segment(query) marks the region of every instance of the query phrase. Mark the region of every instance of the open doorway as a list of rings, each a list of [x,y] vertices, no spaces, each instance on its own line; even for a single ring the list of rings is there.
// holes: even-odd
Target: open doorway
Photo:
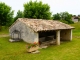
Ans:
[[[56,40],[56,31],[41,31],[43,32],[39,32],[39,39],[40,45],[45,45],[54,44]]]
[[[11,39],[15,41],[20,41],[21,39],[21,35],[20,31],[16,30],[14,30],[11,34]]]

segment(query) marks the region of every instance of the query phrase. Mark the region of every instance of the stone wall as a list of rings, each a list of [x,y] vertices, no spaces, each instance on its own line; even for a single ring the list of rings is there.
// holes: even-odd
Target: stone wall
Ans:
[[[60,35],[60,39],[63,40],[70,40],[71,42],[72,38],[72,30],[70,29],[68,30],[61,30]]]
[[[38,33],[35,32],[29,27],[25,24],[19,21],[18,21],[9,29],[10,37],[12,37],[12,35],[11,35],[14,30],[15,30],[19,31],[21,35],[21,39],[22,39],[26,42],[31,43],[38,42]]]
[[[78,19],[74,19],[74,17],[72,17],[72,21],[75,23],[79,22],[78,21]]]

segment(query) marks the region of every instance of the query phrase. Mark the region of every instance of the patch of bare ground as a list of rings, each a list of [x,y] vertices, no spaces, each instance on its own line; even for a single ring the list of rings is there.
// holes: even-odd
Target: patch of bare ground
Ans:
[[[74,36],[74,38],[76,38],[80,39],[80,36]]]
[[[8,37],[10,35],[0,35],[0,37]]]

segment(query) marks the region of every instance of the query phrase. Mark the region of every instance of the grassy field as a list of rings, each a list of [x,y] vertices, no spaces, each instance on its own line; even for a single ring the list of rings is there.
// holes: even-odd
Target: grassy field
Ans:
[[[3,26],[0,32],[0,35],[7,34],[9,34],[9,30],[8,27],[5,27]]]
[[[75,27],[75,29],[73,31],[73,40],[70,42],[65,42],[63,43],[59,46],[56,45],[50,46],[49,47],[45,49],[41,49],[39,54],[33,54],[27,53],[26,49],[26,45],[28,45],[24,42],[23,41],[21,42],[10,43],[8,40],[9,40],[9,37],[4,37],[6,38],[1,37],[0,40],[0,60],[80,60],[80,21],[79,23],[73,24],[71,25]],[[0,32],[2,34],[6,33],[7,34],[8,33],[6,29],[5,33],[4,31],[2,32]]]

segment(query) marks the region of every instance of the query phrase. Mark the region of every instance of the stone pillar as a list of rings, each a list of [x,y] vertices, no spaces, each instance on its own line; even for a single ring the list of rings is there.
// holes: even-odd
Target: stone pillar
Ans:
[[[70,31],[70,41],[72,41],[72,28]]]
[[[60,45],[60,30],[57,30],[56,33],[56,44],[59,45]]]
[[[37,33],[36,32],[34,38],[35,36],[34,41],[33,43],[39,43],[39,34]]]

